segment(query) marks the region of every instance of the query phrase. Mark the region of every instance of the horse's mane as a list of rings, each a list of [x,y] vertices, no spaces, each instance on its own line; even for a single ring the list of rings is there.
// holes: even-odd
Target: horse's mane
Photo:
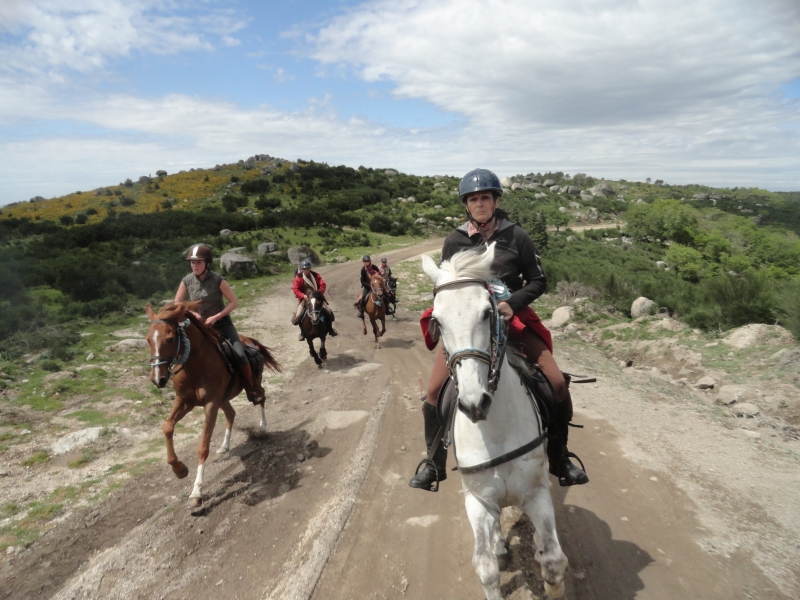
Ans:
[[[179,322],[187,318],[197,327],[199,331],[216,342],[221,341],[222,336],[215,328],[208,326],[203,323],[191,312],[199,308],[201,301],[196,301],[192,302],[183,302],[179,303],[171,302],[162,307],[155,318],[167,321],[173,320]]]
[[[491,257],[487,252],[476,249],[468,249],[460,252],[451,257],[448,261],[442,262],[440,266],[441,270],[453,275],[453,279],[475,279],[487,281],[492,277],[491,266]]]

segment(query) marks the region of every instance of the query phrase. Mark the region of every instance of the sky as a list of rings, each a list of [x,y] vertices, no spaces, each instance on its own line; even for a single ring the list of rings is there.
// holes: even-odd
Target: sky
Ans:
[[[164,169],[170,172],[232,162],[257,154],[346,165],[396,169],[419,175],[447,174],[459,176],[476,167],[490,168],[501,176],[550,170],[634,181],[661,179],[669,183],[800,191],[800,2],[796,0],[413,0],[286,0],[282,2],[201,0],[0,0],[0,204],[93,189]]]

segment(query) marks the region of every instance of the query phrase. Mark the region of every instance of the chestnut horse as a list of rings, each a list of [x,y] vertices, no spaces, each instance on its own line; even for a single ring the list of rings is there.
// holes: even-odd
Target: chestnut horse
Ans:
[[[231,434],[235,413],[230,401],[242,391],[243,386],[238,374],[231,375],[216,345],[222,338],[213,327],[206,326],[190,311],[197,310],[198,302],[168,303],[156,315],[148,304],[145,311],[152,322],[146,337],[151,349],[150,368],[150,379],[159,388],[165,387],[171,375],[176,396],[171,413],[164,424],[163,429],[166,440],[167,460],[176,476],[181,479],[188,475],[189,468],[177,458],[172,438],[176,424],[195,407],[204,407],[205,421],[198,448],[198,469],[190,500],[195,507],[203,503],[202,492],[204,464],[209,454],[210,444],[218,412],[221,408],[226,418],[226,429],[223,443],[217,453],[229,451]],[[258,348],[260,362],[272,371],[280,371],[280,367],[268,349],[253,339],[240,335],[242,344]],[[266,430],[265,405],[262,401],[260,429]],[[253,376],[260,378],[262,374],[254,372]]]
[[[386,302],[388,295],[388,291],[384,279],[380,274],[375,273],[370,276],[370,292],[366,300],[364,314],[362,317],[363,335],[367,335],[366,321],[366,316],[369,316],[375,338],[376,348],[380,348],[379,337],[383,336],[385,332]],[[381,324],[381,330],[379,334],[377,324],[379,320]]]

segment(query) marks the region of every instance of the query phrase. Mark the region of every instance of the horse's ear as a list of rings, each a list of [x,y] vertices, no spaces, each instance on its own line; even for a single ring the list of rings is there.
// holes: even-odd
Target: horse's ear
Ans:
[[[494,260],[496,244],[496,242],[491,242],[493,243],[487,245],[487,248],[485,252],[482,256],[482,261],[485,266],[489,269],[491,269],[491,266]]]
[[[427,255],[422,255],[422,266],[423,270],[428,276],[434,284],[434,286],[436,285],[439,277],[440,277],[441,271],[437,266],[435,262],[431,257]]]
[[[150,305],[148,305],[150,304],[146,305],[146,313],[151,321],[155,320],[156,316]]]

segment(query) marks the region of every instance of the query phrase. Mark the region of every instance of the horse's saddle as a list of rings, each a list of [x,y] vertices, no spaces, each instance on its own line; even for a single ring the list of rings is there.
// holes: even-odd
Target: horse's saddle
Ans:
[[[226,363],[226,367],[231,374],[237,373],[239,369],[237,356],[230,341],[223,338],[216,347]],[[254,377],[257,377],[263,366],[258,347],[249,343],[242,341],[245,350],[245,354],[251,367]]]

